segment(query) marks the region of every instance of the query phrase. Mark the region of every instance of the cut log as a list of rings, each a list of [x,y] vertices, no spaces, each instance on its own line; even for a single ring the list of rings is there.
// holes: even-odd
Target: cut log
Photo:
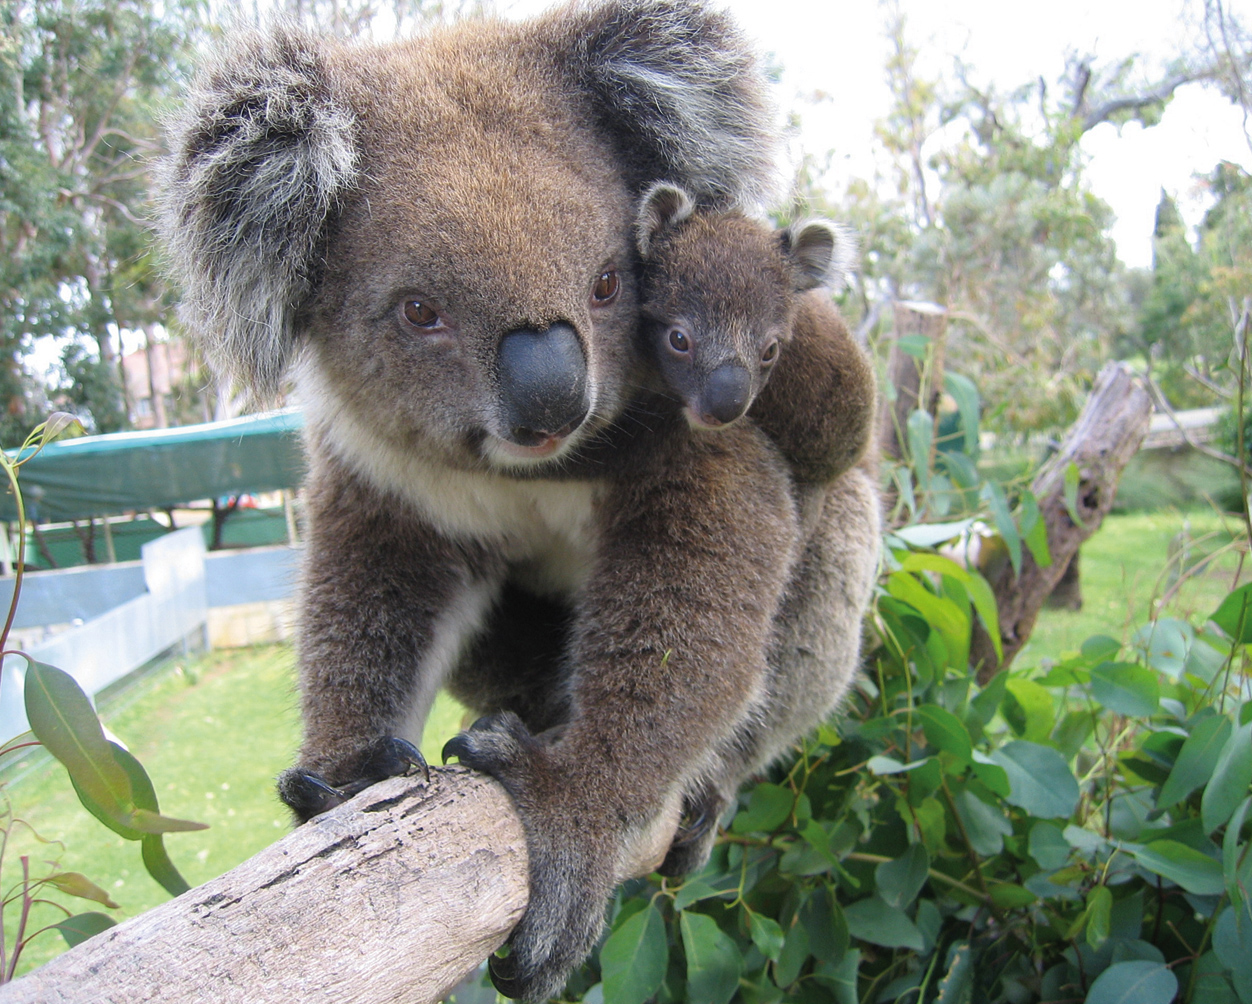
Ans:
[[[2,1004],[142,1004],[157,1001],[269,1004],[303,1002],[432,1004],[501,945],[526,908],[528,884],[526,847],[522,826],[507,795],[494,780],[462,768],[432,769],[429,784],[420,777],[393,778],[372,787],[342,806],[312,820],[231,871],[163,905],[96,936],[0,990]]]
[[[978,627],[970,650],[980,684],[985,684],[999,671],[1009,666],[1029,637],[1040,610],[1082,545],[1099,527],[1112,506],[1121,473],[1144,439],[1150,423],[1152,404],[1148,391],[1125,365],[1111,361],[1099,373],[1086,407],[1069,431],[1060,450],[1041,468],[1032,485],[1046,527],[1051,563],[1047,568],[1039,566],[1028,551],[1024,552],[1020,577],[1008,565],[990,582],[998,605],[1003,660],[998,662],[990,638]],[[1071,518],[1065,500],[1065,476],[1072,463],[1080,472],[1075,507],[1081,526]]]

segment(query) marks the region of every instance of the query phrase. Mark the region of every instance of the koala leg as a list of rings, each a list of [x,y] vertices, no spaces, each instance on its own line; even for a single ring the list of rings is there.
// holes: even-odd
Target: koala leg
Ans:
[[[617,882],[657,867],[678,823],[684,793],[694,779],[704,776],[720,740],[731,733],[764,684],[771,628],[797,549],[797,519],[785,471],[757,430],[747,427],[706,438],[683,433],[666,453],[654,446],[659,464],[613,484],[597,516],[598,550],[589,582],[579,599],[569,642],[572,717],[554,741],[531,735],[515,714],[497,714],[451,740],[444,753],[498,778],[510,793],[525,824],[530,858],[530,903],[511,939],[510,956],[490,961],[497,989],[510,996],[539,1001],[559,991],[569,971],[590,952],[602,928],[605,904]]]
[[[786,588],[774,625],[765,686],[752,712],[744,716],[734,734],[720,747],[707,775],[686,795],[687,812],[702,824],[680,829],[660,870],[665,875],[678,876],[698,871],[706,862],[716,834],[717,819],[745,782],[762,772],[838,708],[859,667],[863,616],[876,579],[880,534],[880,502],[868,463],[852,468],[832,485],[798,490],[805,544]]]
[[[312,533],[305,559],[299,669],[305,735],[297,764],[279,776],[279,795],[301,821],[330,808],[380,779],[424,765],[415,745],[434,694],[483,620],[504,572],[498,561],[447,539],[392,499],[382,499],[347,473],[333,468],[322,472],[310,497]]]

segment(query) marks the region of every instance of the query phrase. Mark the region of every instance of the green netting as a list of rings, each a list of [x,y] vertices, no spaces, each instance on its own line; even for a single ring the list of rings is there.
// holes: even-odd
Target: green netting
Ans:
[[[18,476],[29,519],[63,521],[180,505],[196,500],[298,487],[305,469],[301,440],[302,415],[292,408],[277,412],[194,426],[87,437],[53,443],[23,463]],[[0,501],[0,519],[16,520],[16,508],[10,491]]]

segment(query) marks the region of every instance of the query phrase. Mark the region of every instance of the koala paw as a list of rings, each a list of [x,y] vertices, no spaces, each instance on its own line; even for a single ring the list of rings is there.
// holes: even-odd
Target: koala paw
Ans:
[[[277,785],[280,798],[302,822],[337,806],[371,785],[386,778],[406,774],[413,768],[420,769],[429,782],[429,769],[420,751],[407,740],[386,736],[372,742],[360,755],[351,780],[337,786],[331,784],[319,773],[299,767],[290,768],[279,776]]]
[[[680,877],[692,874],[702,869],[707,862],[717,833],[718,821],[727,804],[720,796],[706,794],[694,800],[689,798],[684,807],[684,813],[671,845],[661,866],[657,869],[660,874],[670,877]]]
[[[525,826],[530,865],[528,909],[509,939],[510,955],[488,960],[495,989],[507,997],[540,1002],[560,993],[571,970],[591,952],[603,927],[605,906],[615,883],[612,873],[613,843],[606,823],[600,828],[576,784],[565,783],[547,755],[547,747],[530,734],[516,714],[504,713],[480,719],[467,731],[448,741],[443,750],[443,758],[458,757],[463,765],[485,772],[499,780],[513,799]]]

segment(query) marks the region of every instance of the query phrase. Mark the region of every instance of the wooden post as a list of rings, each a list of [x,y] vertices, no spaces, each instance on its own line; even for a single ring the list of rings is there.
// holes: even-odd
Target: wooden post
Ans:
[[[15,982],[0,987],[1,1004],[145,1004],[149,1002],[212,1002],[216,1004],[285,1004],[314,1001],[341,1004],[432,1004],[501,945],[526,908],[528,883],[525,833],[508,797],[496,781],[461,767],[432,769],[429,785],[419,776],[387,779],[347,803],[305,824],[237,868],[161,906],[94,937]]]
[[[971,659],[978,668],[978,682],[983,685],[1000,670],[1007,668],[1028,639],[1040,609],[1065,572],[1082,543],[1096,531],[1111,508],[1120,475],[1148,432],[1152,408],[1151,398],[1142,383],[1121,363],[1109,362],[1098,375],[1086,407],[1068,433],[1062,447],[1040,471],[1032,486],[1046,526],[1051,566],[1040,568],[1029,552],[1024,550],[1020,577],[1015,575],[1010,563],[990,582],[998,605],[1003,661],[998,663],[989,637],[978,626],[971,647]],[[1065,476],[1072,463],[1080,473],[1075,506],[1081,525],[1071,519],[1065,501]]]

